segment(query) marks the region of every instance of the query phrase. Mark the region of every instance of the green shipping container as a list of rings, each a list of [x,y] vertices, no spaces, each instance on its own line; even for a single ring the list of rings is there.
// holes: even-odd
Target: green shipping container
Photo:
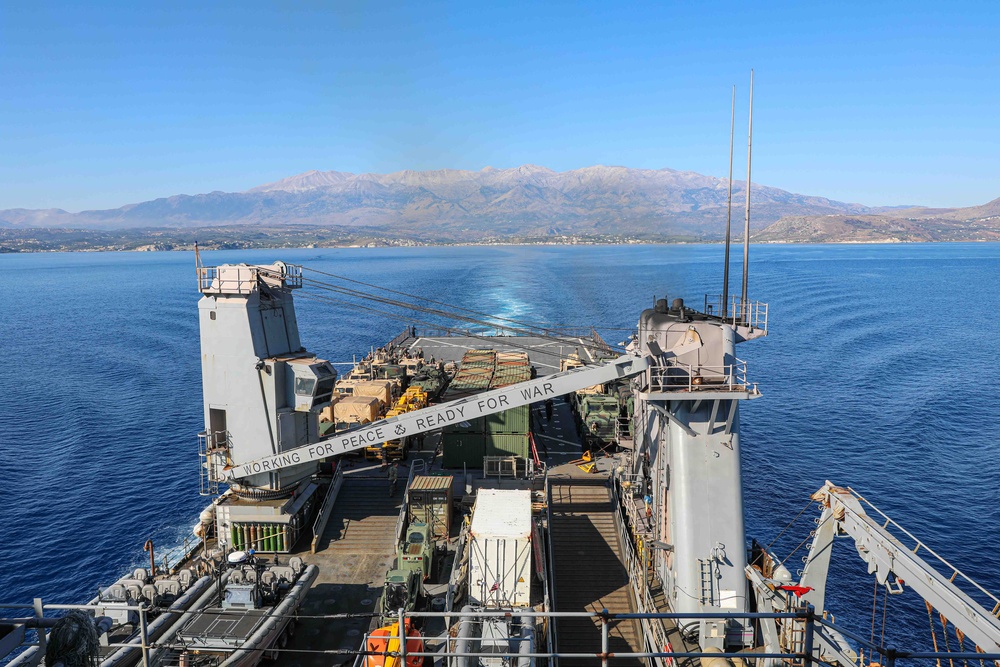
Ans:
[[[494,434],[488,436],[487,456],[518,456],[526,459],[531,458],[529,435],[525,434]]]
[[[485,418],[479,417],[474,419],[447,426],[443,430],[443,434],[465,434],[469,433],[478,434],[482,434],[486,432]]]
[[[486,417],[486,429],[488,433],[507,434],[527,434],[529,431],[530,405],[525,405],[498,413]]]
[[[464,434],[445,433],[442,437],[443,458],[442,465],[446,468],[483,468],[483,458],[486,454],[487,443],[485,435],[468,433]]]

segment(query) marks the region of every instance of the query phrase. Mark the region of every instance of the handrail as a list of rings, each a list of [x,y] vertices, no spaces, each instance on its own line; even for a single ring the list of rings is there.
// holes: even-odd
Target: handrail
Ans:
[[[718,317],[734,327],[743,326],[762,331],[766,334],[768,329],[768,304],[764,302],[744,300],[736,295],[731,295],[724,319],[722,311],[723,300],[721,295],[710,295],[706,294],[704,298],[704,313],[709,316]]]
[[[483,618],[505,618],[513,614],[525,619],[590,618],[599,621],[603,630],[616,621],[642,620],[727,619],[796,620],[805,624],[804,640],[799,652],[754,653],[754,658],[817,662],[812,641],[814,625],[819,624],[833,629],[882,657],[881,663],[889,667],[904,659],[1000,660],[1000,653],[981,653],[969,651],[909,651],[875,644],[825,618],[811,606],[783,612],[740,612],[715,610],[710,612],[658,612],[618,613],[603,611],[564,612],[521,610],[475,610],[475,616]],[[746,653],[712,653],[699,651],[668,651],[616,652],[612,655],[576,652],[538,651],[527,653],[481,653],[448,651],[453,647],[448,634],[423,637],[424,650],[414,651],[407,648],[407,655],[414,657],[525,657],[581,660],[599,658],[606,664],[609,659],[642,658],[676,659],[681,658],[746,658]],[[44,617],[44,611],[79,609],[93,611],[93,605],[44,604],[39,597],[33,603],[17,604],[0,604],[0,609],[33,609],[36,624],[53,617]],[[387,656],[389,652],[361,649],[305,649],[311,654]],[[298,619],[340,620],[358,618],[356,612],[325,614],[297,614]],[[448,612],[425,612],[400,610],[399,617],[404,628],[407,618],[447,618]],[[134,610],[141,616],[149,611],[145,605],[124,605],[121,609]],[[246,611],[221,609],[212,612],[221,615],[244,616]],[[241,645],[211,650],[231,654],[242,649]],[[436,643],[445,648],[444,653],[425,650],[429,643]],[[272,647],[274,653],[296,654],[298,649]],[[184,644],[162,642],[157,647],[184,649]],[[201,609],[172,612],[184,617],[199,614]],[[135,648],[136,644],[110,643],[109,648]],[[152,646],[145,639],[141,645],[145,653]],[[38,646],[38,642],[23,641],[21,646]],[[28,619],[0,619],[0,622],[20,621]]]
[[[311,544],[311,553],[315,554],[319,540],[323,533],[330,516],[332,508],[338,496],[343,480],[343,469],[339,464],[330,483],[330,488],[321,506],[313,526],[313,538]]]
[[[613,476],[611,480],[611,492],[616,528],[621,549],[625,556],[626,568],[637,608],[640,613],[649,613],[657,611],[649,603],[650,598],[646,571],[639,562],[639,558],[621,515],[621,504],[617,476]],[[669,639],[661,622],[649,623],[647,619],[639,619],[645,635],[648,635],[652,645],[656,647],[665,647],[669,645]],[[657,666],[663,664],[661,659],[655,658]]]
[[[551,538],[552,516],[552,494],[549,474],[546,469],[544,480],[544,484],[546,503],[546,549],[548,562],[554,565],[555,561]],[[547,646],[550,652],[554,652],[557,645],[557,629],[555,623],[548,622],[546,636]],[[554,567],[550,567],[546,573],[551,579],[548,586],[550,594],[550,610],[554,610],[557,605],[557,596],[554,578],[555,574]],[[554,663],[558,667],[558,660]]]
[[[279,271],[267,266],[247,265],[227,265],[223,268],[218,266],[202,266],[196,268],[199,291],[205,294],[216,294],[225,293],[248,294],[255,289],[260,278],[265,277],[270,281],[279,281],[282,288],[302,288],[302,266],[284,263],[283,270]],[[270,284],[272,288],[279,285]]]
[[[650,368],[650,389],[656,391],[749,391],[756,394],[756,384],[747,381],[747,361],[735,358],[734,363],[722,365],[712,365],[690,364],[671,359],[664,364]]]
[[[184,538],[182,544],[167,549],[161,554],[166,573],[170,573],[174,567],[178,565],[185,560],[199,549],[204,542],[201,538],[196,536],[193,540],[189,537]]]
[[[391,349],[399,345],[410,337],[416,335],[416,327],[409,326],[403,331],[385,345],[386,349]]]
[[[468,531],[463,530],[459,537],[459,539],[456,549],[448,584],[445,601],[445,611],[450,612],[454,610],[454,603],[461,585],[462,577],[462,563],[468,540]],[[446,617],[449,628],[451,623],[451,616]]]
[[[426,462],[422,459],[415,459],[411,461],[409,473],[406,484],[404,488],[403,499],[397,520],[396,529],[396,540],[397,544],[402,541],[408,520],[408,491],[419,466],[421,473],[426,472]]]

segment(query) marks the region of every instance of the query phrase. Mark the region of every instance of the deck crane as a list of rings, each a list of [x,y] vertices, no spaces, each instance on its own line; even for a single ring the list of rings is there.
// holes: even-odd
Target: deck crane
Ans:
[[[670,352],[633,351],[619,358],[567,371],[382,420],[329,437],[320,435],[319,412],[330,402],[337,377],[333,364],[306,351],[300,340],[292,293],[302,286],[302,267],[279,262],[269,265],[223,265],[215,267],[198,266],[199,306],[205,430],[199,433],[203,494],[214,497],[213,504],[206,508],[196,533],[207,534],[214,529],[222,544],[234,543],[243,530],[266,535],[266,544],[275,551],[286,551],[297,539],[321,489],[315,478],[320,460],[387,440],[410,436],[645,372],[653,360],[670,357]],[[229,490],[220,493],[222,484],[229,484]]]
[[[624,355],[619,358],[594,365],[580,367],[452,401],[431,406],[378,421],[274,455],[230,466],[224,471],[227,479],[235,480],[354,451],[390,439],[408,437],[570,393],[580,389],[638,375],[646,371],[650,365],[648,357]]]
[[[1000,600],[917,539],[855,491],[827,481],[811,498],[820,505],[821,512],[812,535],[812,542],[797,584],[792,581],[791,573],[766,552],[745,570],[757,598],[759,610],[781,612],[808,605],[820,612],[825,611],[825,597],[831,554],[835,538],[839,536],[852,539],[857,552],[879,584],[885,587],[886,595],[901,594],[908,586],[941,615],[943,624],[950,622],[959,633],[974,642],[978,651],[995,654],[1000,652]],[[845,639],[829,627],[816,625],[815,645],[816,658],[845,665],[856,663],[856,657]],[[768,625],[763,632],[767,650],[779,648],[797,650],[796,640],[801,638],[801,629],[792,623],[783,628]],[[992,607],[992,612],[960,587],[959,583]],[[895,532],[915,543],[907,547]]]

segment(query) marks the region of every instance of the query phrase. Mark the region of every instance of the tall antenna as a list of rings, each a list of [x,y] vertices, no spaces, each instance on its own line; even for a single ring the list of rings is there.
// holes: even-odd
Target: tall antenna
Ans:
[[[724,279],[721,308],[721,314],[724,319],[727,315],[729,282],[731,231],[732,195],[733,161],[736,86],[734,84],[732,96],[731,129],[729,163],[729,177],[727,219],[725,242]]]
[[[748,140],[748,162],[746,186],[746,202],[744,236],[743,270],[741,300],[741,317],[746,317],[746,309],[748,285],[749,246],[750,228],[750,206],[752,147],[752,117],[754,73],[753,69],[751,70],[750,93],[749,127]]]

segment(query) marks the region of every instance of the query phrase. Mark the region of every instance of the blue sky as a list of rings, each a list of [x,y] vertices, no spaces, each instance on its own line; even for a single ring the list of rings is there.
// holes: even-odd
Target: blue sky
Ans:
[[[753,181],[793,191],[870,204],[975,205],[1000,196],[1000,3],[702,3],[473,3],[305,2],[273,3],[22,3],[0,0],[0,208],[106,208],[178,193],[240,190],[310,169],[387,172],[403,169],[510,167],[530,162],[562,171],[597,164],[690,170],[720,176],[726,175],[731,85],[737,84],[737,178],[745,175],[746,113],[749,69],[756,68]]]

